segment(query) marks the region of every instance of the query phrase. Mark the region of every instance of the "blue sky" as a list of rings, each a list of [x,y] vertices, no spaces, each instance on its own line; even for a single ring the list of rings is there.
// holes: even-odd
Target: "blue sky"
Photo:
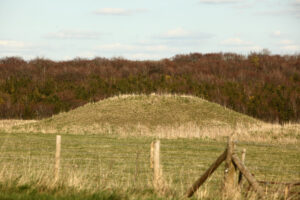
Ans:
[[[239,53],[247,55],[251,52],[258,52],[265,48],[269,49],[274,54],[289,54],[300,53],[300,0],[154,0],[150,1],[142,0],[0,0],[0,57],[13,56],[19,56],[28,59],[40,57],[56,60],[68,60],[78,57],[85,58],[104,57],[108,58],[119,57],[136,60],[169,58],[177,54],[185,54],[195,52],[205,53],[218,52],[228,52]]]

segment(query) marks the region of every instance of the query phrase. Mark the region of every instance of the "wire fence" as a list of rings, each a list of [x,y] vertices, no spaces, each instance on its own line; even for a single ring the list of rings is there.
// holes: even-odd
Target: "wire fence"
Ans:
[[[153,171],[150,167],[150,150],[151,138],[121,138],[105,136],[71,135],[62,135],[60,166],[60,177],[64,180],[76,177],[82,182],[89,182],[89,184],[110,186],[110,187],[126,185],[129,187],[134,186],[152,187]],[[2,174],[2,180],[14,179],[14,177],[24,176],[32,177],[35,173],[48,174],[51,179],[54,175],[56,140],[55,135],[30,134],[26,135],[16,134],[3,135],[0,136],[0,171]],[[164,177],[171,186],[177,190],[183,191],[193,183],[210,165],[223,152],[226,147],[224,142],[184,139],[172,140],[162,139],[160,156]],[[262,145],[242,143],[238,145],[238,155],[243,148],[247,148],[246,165],[258,180],[283,181],[300,181],[300,156],[299,147],[295,146],[287,146],[279,148],[275,145]],[[225,171],[218,170],[210,181],[214,189],[221,187],[221,180]]]

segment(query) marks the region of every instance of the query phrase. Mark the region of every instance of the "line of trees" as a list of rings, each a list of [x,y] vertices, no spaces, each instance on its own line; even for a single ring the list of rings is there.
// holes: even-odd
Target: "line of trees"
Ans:
[[[97,101],[112,96],[125,93],[170,93],[195,95],[220,104],[237,111],[266,121],[277,122],[299,121],[300,117],[300,55],[290,55],[284,56],[259,53],[253,53],[247,56],[229,53],[206,54],[194,53],[186,55],[177,55],[170,59],[164,59],[157,61],[132,61],[120,58],[107,59],[98,57],[91,60],[85,59],[78,59],[57,62],[39,58],[27,61],[17,57],[8,57],[0,59],[0,118],[5,119],[11,118],[34,119],[41,119],[63,111],[67,111],[92,101]]]

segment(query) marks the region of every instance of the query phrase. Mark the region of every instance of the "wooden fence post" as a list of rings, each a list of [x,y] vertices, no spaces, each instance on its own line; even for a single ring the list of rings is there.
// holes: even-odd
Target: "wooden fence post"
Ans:
[[[59,175],[60,163],[61,145],[61,137],[62,136],[58,135],[56,137],[56,147],[55,162],[55,182],[59,179]]]
[[[224,178],[224,189],[223,187],[224,193],[224,197],[227,198],[233,199],[236,194],[235,181],[235,167],[232,161],[232,155],[234,152],[234,144],[230,135],[228,138],[227,151],[225,167]]]
[[[284,196],[284,200],[287,200],[288,199],[289,191],[289,187],[287,184],[285,187]]]
[[[239,189],[241,189],[242,184],[243,180],[243,176],[241,170],[239,173],[238,181]],[[245,163],[246,149],[244,148],[242,152],[242,161],[241,159],[242,164],[246,164]]]
[[[262,199],[264,197],[264,193],[263,190],[259,185],[259,184],[249,171],[247,170],[244,164],[242,164],[242,163],[239,159],[234,153],[232,156],[232,158],[234,162],[238,168],[243,174],[253,188],[259,195]]]
[[[158,140],[154,142],[153,147],[154,145],[153,154],[153,165],[154,171],[153,184],[155,189],[159,191],[162,186],[161,183],[162,174],[162,170],[160,168],[160,141]]]
[[[154,142],[151,142],[150,151],[150,168],[153,169],[154,165]]]
[[[217,159],[205,172],[200,178],[196,180],[192,186],[188,189],[186,194],[188,198],[189,197],[192,197],[193,195],[198,189],[206,180],[209,176],[213,174],[213,173],[220,165],[226,158],[227,152],[227,148]]]

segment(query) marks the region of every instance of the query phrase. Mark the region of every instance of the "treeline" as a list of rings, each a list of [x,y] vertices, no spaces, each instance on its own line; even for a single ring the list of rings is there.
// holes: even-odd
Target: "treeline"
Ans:
[[[131,61],[120,58],[107,59],[103,58],[96,58],[92,60],[82,59],[76,59],[69,61],[54,62],[50,60],[38,58],[27,62],[17,57],[9,57],[0,59],[0,118],[5,119],[9,118],[38,119],[48,117],[59,112],[71,110],[88,102],[97,101],[112,96],[125,93],[170,93],[195,95],[220,104],[237,111],[267,121],[278,122],[299,121],[300,117],[300,55],[281,56],[258,53],[253,53],[247,56],[229,53],[207,54],[194,53],[187,55],[178,55],[170,59],[165,59],[158,61]]]

